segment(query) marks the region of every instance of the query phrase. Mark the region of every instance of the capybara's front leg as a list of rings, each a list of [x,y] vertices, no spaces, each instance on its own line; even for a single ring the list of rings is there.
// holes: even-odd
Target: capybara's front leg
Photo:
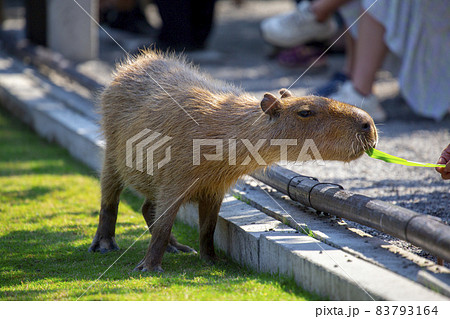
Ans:
[[[211,196],[209,197],[201,198],[199,201],[199,215],[200,237],[200,254],[201,258],[210,263],[214,263],[217,259],[214,248],[214,233],[220,208],[224,196]]]
[[[181,205],[180,203],[172,204],[167,210],[156,209],[155,220],[151,228],[152,232],[152,238],[147,253],[142,261],[138,265],[134,270],[163,272],[161,265],[164,253],[169,243],[171,235],[171,231],[177,212]],[[158,210],[161,212],[158,214]]]
[[[155,206],[152,200],[146,199],[142,207],[142,213],[151,234],[152,232],[153,226],[155,219]],[[196,253],[196,251],[190,247],[179,243],[171,233],[169,243],[166,249],[167,252],[172,253],[184,252],[191,253],[191,252]]]
[[[101,207],[98,228],[89,250],[91,252],[99,252],[104,253],[120,249],[119,248],[115,241],[115,229],[117,217],[120,194],[123,188],[119,178],[113,173],[114,171],[106,159],[103,169],[101,179],[101,186],[102,192]]]

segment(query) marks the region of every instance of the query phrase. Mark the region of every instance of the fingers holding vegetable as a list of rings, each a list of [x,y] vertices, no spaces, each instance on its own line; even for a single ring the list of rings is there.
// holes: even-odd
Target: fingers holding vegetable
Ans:
[[[438,161],[437,162],[438,164],[442,164],[447,165],[444,167],[437,167],[436,169],[441,175],[443,179],[450,179],[450,143],[443,151]]]

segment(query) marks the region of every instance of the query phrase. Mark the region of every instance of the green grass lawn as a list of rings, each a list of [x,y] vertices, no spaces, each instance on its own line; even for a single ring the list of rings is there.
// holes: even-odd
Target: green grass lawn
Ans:
[[[311,300],[315,297],[298,288],[292,280],[253,272],[238,265],[222,255],[220,262],[213,266],[208,265],[192,254],[165,254],[163,262],[164,273],[160,275],[131,271],[143,256],[148,246],[150,236],[147,232],[96,283],[95,280],[145,231],[145,223],[139,211],[142,200],[128,192],[123,193],[119,211],[116,238],[121,250],[117,252],[101,255],[86,252],[97,227],[100,196],[99,180],[96,173],[73,159],[65,150],[40,138],[27,127],[8,114],[0,107],[0,300],[76,300],[91,284],[92,286],[80,300]],[[179,241],[198,249],[198,235],[196,230],[177,222],[173,231]]]

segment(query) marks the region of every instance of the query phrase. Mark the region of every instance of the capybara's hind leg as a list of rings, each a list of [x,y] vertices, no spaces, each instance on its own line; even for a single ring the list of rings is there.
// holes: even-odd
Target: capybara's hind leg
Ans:
[[[155,206],[152,200],[146,199],[142,207],[142,213],[147,225],[149,228],[150,233],[152,233],[153,225],[155,218]],[[190,247],[182,244],[178,243],[173,234],[171,234],[168,246],[167,245],[166,251],[170,253],[187,252],[192,252],[196,253],[196,251]]]
[[[152,236],[148,250],[144,258],[134,270],[163,272],[161,265],[164,253],[169,243],[171,235],[171,230],[177,213],[183,200],[179,197],[176,202],[172,203],[166,201],[163,203],[159,202],[155,210],[155,220],[151,228],[152,232]],[[176,196],[170,196],[166,193],[167,198],[176,198]]]
[[[214,248],[214,233],[221,204],[223,196],[215,196],[200,198],[199,203],[199,215],[200,237],[200,254],[201,258],[208,262],[213,263],[217,259]]]
[[[120,193],[123,189],[123,186],[119,177],[112,166],[105,160],[101,178],[101,189],[102,193],[101,206],[98,228],[89,250],[91,252],[99,252],[104,253],[120,249],[119,248],[115,241],[115,229],[117,217]]]

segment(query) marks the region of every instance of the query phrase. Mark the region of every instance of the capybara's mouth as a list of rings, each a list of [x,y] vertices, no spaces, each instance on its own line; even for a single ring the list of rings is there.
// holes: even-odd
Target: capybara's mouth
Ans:
[[[376,147],[377,143],[377,137],[370,137],[360,134],[356,134],[356,146],[354,142],[353,144],[352,142],[352,155],[350,160],[353,160],[358,158],[362,156],[366,151]]]

